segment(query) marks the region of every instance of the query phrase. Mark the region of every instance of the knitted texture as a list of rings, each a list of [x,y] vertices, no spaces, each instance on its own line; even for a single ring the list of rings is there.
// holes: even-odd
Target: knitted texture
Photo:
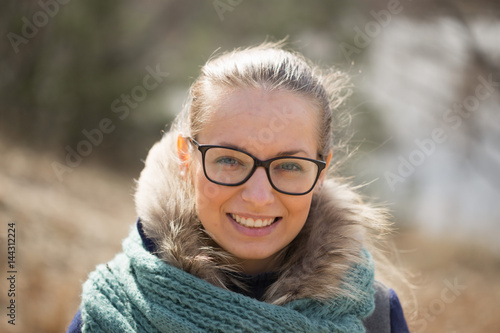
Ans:
[[[374,269],[370,254],[365,250],[366,263],[355,265],[345,278],[352,279],[354,288],[348,292],[349,296],[341,296],[326,303],[310,299],[303,299],[292,301],[282,306],[274,305],[256,300],[237,293],[222,289],[165,263],[145,249],[135,227],[123,243],[124,252],[117,255],[112,261],[105,265],[99,265],[83,285],[82,310],[83,332],[278,332],[364,332],[365,330],[361,320],[374,310],[374,292],[373,287]]]

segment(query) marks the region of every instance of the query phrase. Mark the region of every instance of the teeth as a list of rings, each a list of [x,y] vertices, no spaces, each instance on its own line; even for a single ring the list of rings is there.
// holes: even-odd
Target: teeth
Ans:
[[[253,218],[245,218],[235,214],[231,214],[231,216],[235,221],[244,226],[253,228],[266,227],[273,223],[275,219],[276,218],[262,219],[258,219],[254,220]]]

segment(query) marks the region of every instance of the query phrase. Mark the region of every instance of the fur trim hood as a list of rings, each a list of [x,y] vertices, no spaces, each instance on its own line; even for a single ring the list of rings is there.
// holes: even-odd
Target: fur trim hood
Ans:
[[[370,232],[377,233],[384,229],[386,222],[384,211],[365,204],[349,185],[341,183],[334,179],[326,179],[320,192],[314,194],[308,218],[299,235],[278,254],[279,265],[277,281],[269,287],[264,296],[266,303],[283,304],[296,299],[309,298],[326,300],[340,295],[345,288],[340,288],[346,273],[353,264],[363,262],[361,248],[366,247]],[[149,152],[144,168],[137,183],[135,198],[137,213],[141,219],[145,234],[155,243],[158,257],[167,263],[220,287],[225,288],[232,283],[241,284],[233,279],[231,272],[238,272],[238,267],[231,263],[232,256],[216,245],[204,231],[195,211],[193,189],[179,174],[179,165],[175,150],[177,138],[175,132],[168,132]],[[352,290],[354,296],[361,291]]]

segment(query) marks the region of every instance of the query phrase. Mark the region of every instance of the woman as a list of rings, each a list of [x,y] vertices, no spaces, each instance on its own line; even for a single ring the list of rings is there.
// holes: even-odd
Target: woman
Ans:
[[[135,198],[139,220],[123,244],[123,252],[106,265],[98,266],[83,287],[81,310],[77,314],[68,331],[224,332],[407,332],[402,310],[395,293],[374,280],[374,265],[370,251],[370,235],[386,232],[384,213],[363,203],[350,187],[326,172],[338,163],[346,115],[339,110],[348,92],[346,76],[334,71],[322,74],[299,55],[283,50],[280,45],[267,43],[257,47],[230,52],[209,61],[191,88],[189,101],[169,132],[151,149],[138,182]]]

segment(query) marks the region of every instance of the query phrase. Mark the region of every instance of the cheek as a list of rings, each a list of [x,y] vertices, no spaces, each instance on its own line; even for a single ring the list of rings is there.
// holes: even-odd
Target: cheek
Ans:
[[[220,189],[218,185],[211,182],[205,177],[202,169],[196,168],[193,173],[193,183],[195,191],[196,203],[197,210],[198,210],[200,216],[200,211],[202,212],[208,208],[215,206],[214,202],[220,195]]]
[[[283,203],[286,205],[290,218],[294,220],[294,228],[302,228],[309,214],[310,206],[311,208],[312,195],[308,194],[309,195],[292,198]]]
[[[196,169],[193,174],[193,180],[195,192],[197,214],[204,225],[207,223],[217,223],[221,218],[220,213],[225,202],[232,198],[234,190],[233,188],[223,186],[212,183],[206,178],[202,169]]]

